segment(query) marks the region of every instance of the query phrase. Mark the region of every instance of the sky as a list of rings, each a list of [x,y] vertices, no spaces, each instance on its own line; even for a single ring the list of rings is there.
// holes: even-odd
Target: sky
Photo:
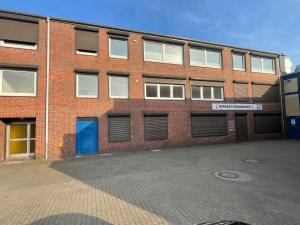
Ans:
[[[0,9],[13,10],[18,11],[58,17],[108,25],[131,29],[190,38],[248,48],[279,53],[283,52],[290,58],[294,67],[300,63],[300,0],[253,0],[249,1],[245,0],[72,0],[0,0]]]

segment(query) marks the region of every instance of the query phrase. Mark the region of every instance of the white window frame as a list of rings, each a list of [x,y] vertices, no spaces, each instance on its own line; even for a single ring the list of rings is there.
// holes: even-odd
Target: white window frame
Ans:
[[[201,48],[190,47],[190,49],[201,50],[199,51],[204,51],[204,65],[202,65],[199,63],[191,63],[191,59],[190,50],[189,52],[190,66],[195,66],[204,67],[220,69],[222,68],[222,52],[217,50],[209,50]],[[219,58],[220,66],[212,66],[207,63],[207,53],[208,51],[213,52],[218,52],[220,56]]]
[[[120,38],[119,39],[116,37],[110,37],[109,35],[109,57],[112,58],[128,59],[129,57],[129,50],[128,43],[128,39],[124,39]],[[111,51],[111,39],[119,40],[123,40],[127,42],[127,55],[125,56],[121,56],[112,54]]]
[[[90,52],[78,50],[76,50],[76,54],[80,55],[93,56],[98,56],[98,53],[96,52]]]
[[[236,53],[232,53],[232,62],[233,70],[238,71],[245,71],[246,70],[245,59],[245,55],[243,54]],[[233,60],[234,55],[238,56],[242,56],[242,62],[243,68],[242,69],[234,67],[234,58]]]
[[[22,73],[25,72],[29,72],[25,70],[15,70],[9,69],[11,70],[5,69],[1,69],[0,72],[0,96],[9,96],[14,97],[12,96],[19,97],[19,96],[26,97],[36,97],[37,93],[37,72],[35,71],[29,71],[34,73],[34,93],[4,93],[2,92],[3,76],[3,71],[17,71]]]
[[[251,56],[251,72],[265,73],[270,74],[275,74],[275,59],[273,58],[263,57],[255,56]],[[261,66],[260,70],[253,70],[252,63],[252,57],[255,58],[259,58],[261,61]],[[271,72],[265,71],[264,68],[264,59],[267,59],[272,60],[272,67],[273,71]]]
[[[2,47],[15,48],[20,49],[33,50],[37,50],[37,44],[33,44],[32,46],[32,44],[20,43],[11,42],[6,40],[0,40],[0,46]]]
[[[144,40],[143,45],[144,61],[153,62],[165,63],[170,64],[179,65],[183,65],[183,61],[184,53],[183,53],[184,51],[183,46],[174,44],[163,43],[159,42],[151,41],[145,41]],[[165,47],[166,45],[171,46],[180,46],[182,51],[181,52],[181,62],[179,63],[169,62],[166,60],[165,53]],[[147,59],[146,54],[145,47],[145,43],[149,43],[158,44],[162,46],[162,60]]]
[[[99,82],[98,75],[96,74],[86,74],[76,73],[76,97],[81,98],[98,98],[99,86]],[[79,81],[78,76],[81,76],[79,75],[84,76],[96,76],[97,78],[97,94],[95,95],[80,95],[79,92]]]
[[[30,138],[31,130],[31,125],[36,125],[36,122],[13,122],[8,125],[6,131],[6,141],[7,139],[6,148],[6,156],[7,158],[30,157],[34,156],[35,153],[30,153],[30,147],[31,141],[36,140],[36,137]],[[11,139],[10,136],[10,129],[12,124],[20,124],[27,125],[27,137],[25,138]],[[27,153],[19,154],[10,154],[10,141],[27,141]]]
[[[109,98],[118,99],[129,99],[129,77],[127,76],[109,75]],[[127,96],[113,96],[111,93],[111,77],[120,77],[127,78],[128,85],[127,88],[128,86],[127,91]]]
[[[208,87],[210,86],[203,86],[191,85],[191,99],[194,100],[212,101],[224,101],[224,87],[215,87],[211,86],[210,88],[211,90],[211,97],[213,98],[204,98],[203,95],[203,87]],[[194,98],[192,95],[192,88],[193,86],[199,88],[200,94],[200,98]],[[214,88],[221,88],[222,92],[221,90],[221,99],[215,99],[214,96]]]
[[[145,99],[160,100],[185,100],[185,86],[182,84],[171,84],[149,83],[144,83],[144,93]],[[157,97],[147,97],[146,92],[147,85],[148,86],[156,86],[157,92]],[[170,88],[170,98],[164,97],[160,97],[160,86],[169,86]],[[173,88],[174,86],[178,86],[182,87],[182,98],[174,98],[173,95]]]

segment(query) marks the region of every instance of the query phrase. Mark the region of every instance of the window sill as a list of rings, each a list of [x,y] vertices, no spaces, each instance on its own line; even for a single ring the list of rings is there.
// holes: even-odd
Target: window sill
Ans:
[[[98,53],[85,52],[76,50],[76,54],[78,55],[91,56],[97,57],[98,55]]]
[[[181,98],[183,99],[179,98],[181,99],[173,98],[154,98],[146,97],[145,100],[160,100],[167,101],[165,100],[174,101],[183,101],[187,99]]]
[[[184,64],[182,63],[176,63],[166,62],[160,61],[150,60],[144,59],[144,62],[156,63],[167,64],[175,65],[184,66]]]
[[[199,67],[204,68],[217,69],[224,69],[221,67],[216,67],[208,66],[194,65],[190,65],[190,67]]]
[[[109,58],[117,59],[121,59],[128,60],[128,56],[126,57],[113,55],[109,55]]]
[[[26,50],[30,50],[37,51],[37,45],[33,46],[29,45],[23,45],[19,44],[21,45],[15,44],[7,44],[1,41],[0,42],[0,47],[11,48],[21,49]]]

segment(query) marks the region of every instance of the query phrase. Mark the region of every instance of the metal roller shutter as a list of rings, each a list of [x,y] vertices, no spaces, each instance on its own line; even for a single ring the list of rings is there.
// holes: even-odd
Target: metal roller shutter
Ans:
[[[248,101],[248,84],[242,83],[234,83],[234,90],[235,100],[238,101]]]
[[[76,29],[75,40],[76,50],[84,51],[97,52],[98,52],[98,32],[96,31],[92,31]]]
[[[279,114],[255,114],[254,119],[255,133],[259,134],[268,133],[280,133],[281,131],[281,115]]]
[[[269,85],[257,84],[253,84],[253,100],[259,102],[279,102],[279,86],[277,85]]]
[[[108,140],[110,143],[115,142],[125,142],[130,141],[130,117],[128,116],[109,116],[108,119]]]
[[[168,117],[169,116],[165,115],[149,116],[151,115],[144,117],[144,136],[145,140],[163,140],[168,139]]]
[[[36,44],[38,43],[38,22],[21,21],[17,20],[0,18],[0,39],[3,40],[21,42],[31,43]]]
[[[226,119],[226,115],[192,115],[192,136],[195,137],[216,136],[223,136],[227,134]]]

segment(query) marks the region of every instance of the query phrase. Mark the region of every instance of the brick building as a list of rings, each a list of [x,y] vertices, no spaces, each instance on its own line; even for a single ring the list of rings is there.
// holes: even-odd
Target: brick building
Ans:
[[[85,154],[105,153],[133,149],[151,149],[176,146],[241,141],[281,137],[281,104],[279,82],[280,69],[279,64],[280,55],[261,51],[176,37],[148,33],[55,18],[5,11],[0,11],[0,160],[14,157],[57,158]]]

